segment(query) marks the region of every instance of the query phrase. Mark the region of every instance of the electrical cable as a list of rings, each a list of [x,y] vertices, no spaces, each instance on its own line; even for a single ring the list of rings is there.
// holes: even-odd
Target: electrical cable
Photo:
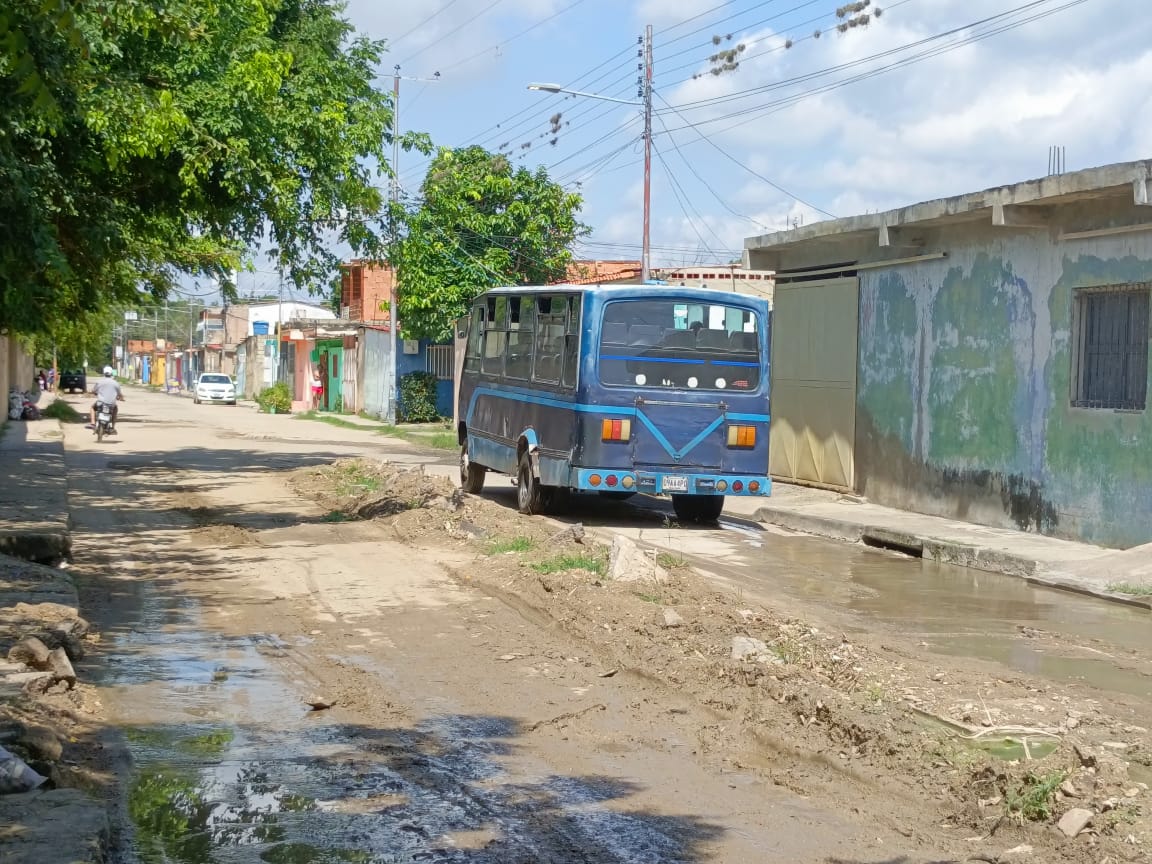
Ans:
[[[699,239],[703,248],[713,255],[717,255],[707,244],[688,211],[689,206],[695,214],[721,246],[725,243],[716,233],[691,203],[671,168],[657,147],[652,147],[653,151],[664,168],[671,182],[673,193],[686,219]]]
[[[482,56],[493,50],[498,50],[516,40],[582,4],[586,0],[575,0],[570,4],[511,36],[501,42],[477,52],[442,68],[442,72],[456,68]]]
[[[701,138],[727,159],[748,173],[766,183],[791,199],[831,218],[836,218],[834,214],[803,199],[778,184],[774,181],[751,168],[726,151],[710,137],[703,135],[694,125],[689,127]],[[672,132],[664,123],[663,118],[658,118],[668,137],[672,140]],[[677,115],[684,119],[679,110],[673,109]],[[661,96],[657,95],[660,100],[668,104]]]
[[[436,40],[432,44],[445,41],[448,37],[453,35],[492,10],[497,6],[504,2],[504,0],[494,0],[471,17],[447,32],[438,36]],[[426,50],[430,46],[425,46],[413,53],[399,63],[400,66],[404,66],[410,60],[414,59],[421,51]]]
[[[775,90],[788,85],[808,81],[921,46],[928,45],[987,24],[999,21],[1058,0],[1033,0],[1021,6],[899,46],[865,57],[784,80],[716,97],[669,106],[679,112],[735,101]],[[1074,0],[1059,8],[1047,10],[1029,18],[1003,25],[1000,29],[972,35],[950,45],[932,47],[929,51],[879,68],[869,74],[875,74],[905,65],[910,65],[911,60],[922,59],[978,41],[1060,11],[1089,0]],[[845,79],[844,83],[850,83],[857,79]]]

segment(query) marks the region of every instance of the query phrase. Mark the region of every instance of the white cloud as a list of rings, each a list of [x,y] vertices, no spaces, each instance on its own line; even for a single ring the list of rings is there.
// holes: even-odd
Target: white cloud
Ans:
[[[375,0],[348,0],[347,15],[365,35],[388,42],[388,52],[384,59],[387,72],[395,63],[402,63],[404,74],[425,76],[474,54],[485,52],[467,67],[469,75],[476,76],[502,60],[503,50],[495,47],[512,35],[557,11],[560,0],[502,0],[495,6],[488,0],[451,0],[412,0],[406,3],[380,3]]]
[[[1124,0],[1097,1],[930,59],[754,116],[770,103],[908,56],[903,52],[808,82],[705,107],[695,106],[684,111],[701,131],[742,161],[786,187],[838,215],[850,215],[1027,179],[1044,173],[1048,145],[1066,145],[1069,169],[1152,156],[1152,135],[1141,120],[1152,101],[1152,51],[1147,46],[1148,26],[1116,27],[1114,22],[1126,20]],[[960,9],[945,0],[921,0],[892,10],[868,30],[826,35],[771,55],[771,74],[747,62],[736,74],[686,82],[665,96],[676,105],[710,97],[741,95],[741,91],[867,57],[1004,9],[1002,4],[986,0],[967,3]],[[676,134],[700,161],[703,174],[724,178],[742,203],[761,195],[772,198],[771,188],[725,162],[689,129]],[[729,113],[735,116],[712,123],[706,121]],[[684,125],[673,114],[668,125]]]

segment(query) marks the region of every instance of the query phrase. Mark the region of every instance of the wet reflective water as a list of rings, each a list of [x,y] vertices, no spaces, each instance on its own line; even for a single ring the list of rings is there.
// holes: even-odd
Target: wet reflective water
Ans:
[[[137,622],[113,635],[101,684],[110,689],[121,715],[134,718],[124,733],[134,767],[128,786],[129,841],[121,864],[268,862],[275,864],[375,864],[416,861],[487,864],[549,861],[650,863],[700,860],[691,850],[715,836],[719,828],[685,819],[626,812],[621,804],[637,790],[628,781],[606,777],[567,777],[532,771],[514,742],[524,732],[519,721],[507,717],[439,715],[413,725],[376,727],[335,722],[336,712],[308,713],[290,679],[298,646],[265,635],[226,639],[206,629],[195,600],[164,598],[144,584]]]
[[[764,586],[801,599],[826,601],[861,617],[860,629],[866,629],[868,618],[898,626],[902,635],[921,639],[933,652],[995,661],[1018,671],[1064,682],[1075,682],[1146,698],[1152,697],[1152,677],[1134,655],[1147,656],[1152,646],[1152,617],[1146,610],[1029,584],[1023,579],[907,557],[895,553],[781,533],[728,532],[744,550],[740,558],[747,574]],[[1045,634],[1065,637],[1081,646],[1058,648]]]

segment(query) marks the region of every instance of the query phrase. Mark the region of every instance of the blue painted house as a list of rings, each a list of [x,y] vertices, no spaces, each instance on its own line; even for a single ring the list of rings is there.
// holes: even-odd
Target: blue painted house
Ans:
[[[1152,288],[1152,159],[1100,167],[746,239],[748,266],[776,271],[772,350],[772,433],[770,472],[779,479],[856,491],[875,502],[908,510],[1121,548],[1152,542],[1152,415],[1149,410],[1149,305]]]

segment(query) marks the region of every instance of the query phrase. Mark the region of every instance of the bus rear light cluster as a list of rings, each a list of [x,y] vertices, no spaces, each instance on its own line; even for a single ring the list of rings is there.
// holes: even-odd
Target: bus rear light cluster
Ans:
[[[630,441],[631,421],[627,419],[604,419],[602,422],[602,441]]]
[[[755,446],[756,440],[756,429],[754,426],[732,425],[728,427],[727,442],[728,446],[734,448],[751,448]]]
[[[625,489],[632,490],[636,484],[635,478],[630,475],[619,475],[610,474],[603,477],[598,474],[593,474],[588,476],[588,481],[591,486],[598,487],[603,484],[610,488],[614,488],[619,485]]]

